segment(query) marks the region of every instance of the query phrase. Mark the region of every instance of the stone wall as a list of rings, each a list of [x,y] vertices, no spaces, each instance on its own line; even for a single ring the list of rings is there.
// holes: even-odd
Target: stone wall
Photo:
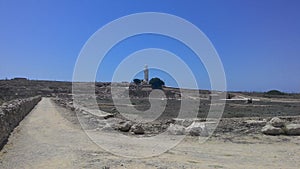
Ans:
[[[19,123],[34,107],[41,99],[41,96],[34,96],[36,97],[32,97],[24,99],[18,99],[14,100],[4,103],[0,107],[0,150],[5,145],[10,134]]]

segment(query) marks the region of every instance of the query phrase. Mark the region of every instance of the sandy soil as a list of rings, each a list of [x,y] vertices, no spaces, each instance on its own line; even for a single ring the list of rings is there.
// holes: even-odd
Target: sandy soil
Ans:
[[[55,105],[49,98],[44,98],[34,109],[21,123],[14,131],[9,139],[8,144],[0,151],[0,168],[6,169],[21,168],[161,168],[246,168],[299,168],[300,164],[300,137],[295,136],[291,137],[285,136],[266,136],[259,134],[247,135],[241,136],[228,134],[220,137],[214,137],[202,144],[199,143],[197,137],[187,137],[179,144],[174,148],[156,157],[137,159],[128,158],[117,156],[105,151],[91,141],[83,131],[78,124],[72,123],[61,115],[61,112],[68,113],[69,110],[63,108]]]

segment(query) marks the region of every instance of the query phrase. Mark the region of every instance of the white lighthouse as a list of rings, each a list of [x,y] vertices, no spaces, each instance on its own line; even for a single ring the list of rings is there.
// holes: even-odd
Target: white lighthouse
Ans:
[[[148,65],[145,65],[144,70],[144,83],[147,84],[148,84],[149,80],[149,74]]]

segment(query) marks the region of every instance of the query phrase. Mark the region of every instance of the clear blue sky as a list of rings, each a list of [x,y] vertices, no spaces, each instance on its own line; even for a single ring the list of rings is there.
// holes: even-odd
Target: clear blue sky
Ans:
[[[90,36],[101,27],[113,20],[126,15],[139,12],[160,12],[169,13],[184,18],[199,27],[208,37],[215,47],[223,63],[227,79],[228,90],[257,91],[265,91],[271,89],[277,89],[289,92],[300,92],[300,1],[294,0],[241,0],[199,1],[183,0],[179,1],[173,0],[151,0],[147,1],[137,0],[121,0],[117,1],[111,0],[84,1],[72,0],[42,0],[13,0],[0,0],[0,79],[17,77],[26,77],[33,79],[66,80],[71,81],[75,62],[81,49]],[[193,59],[186,57],[190,52],[177,42],[161,36],[149,36],[145,35],[132,38],[117,46],[110,54],[103,63],[97,80],[102,81],[109,81],[114,67],[128,54],[146,47],[155,47],[169,50],[179,55],[190,64],[202,88],[209,88],[209,84],[205,70],[194,63]],[[167,84],[175,85],[171,78],[154,71],[151,76],[163,77]]]

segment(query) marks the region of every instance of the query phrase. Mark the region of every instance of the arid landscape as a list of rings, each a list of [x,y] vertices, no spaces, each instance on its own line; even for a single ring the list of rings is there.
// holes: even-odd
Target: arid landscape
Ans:
[[[252,169],[300,169],[300,33],[300,0],[295,0],[227,0],[205,1],[165,0],[138,1],[128,0],[64,0],[60,1],[48,0],[0,0],[0,9],[0,169]]]
[[[176,119],[181,99],[179,89],[164,87],[163,90],[167,98],[167,106],[163,113],[155,120],[151,122],[138,124],[123,117],[115,107],[110,91],[111,83],[96,83],[96,89],[97,103],[104,116],[98,116],[86,110],[77,108],[73,105],[72,90],[72,84],[68,82],[42,81],[33,81],[21,79],[5,80],[0,81],[2,109],[4,113],[14,103],[10,100],[26,99],[41,94],[42,99],[11,133],[6,144],[2,148],[0,156],[0,168],[113,168],[155,168],[159,169],[166,168],[298,168],[300,152],[300,128],[296,128],[300,125],[300,94],[231,92],[227,93],[226,105],[223,116],[212,135],[206,142],[200,142],[201,138],[205,138],[205,130],[210,130],[208,121],[205,117],[210,105],[211,91],[199,90],[200,104],[197,118],[189,119]],[[142,158],[132,158],[120,156],[104,150],[88,137],[87,133],[99,134],[98,131],[104,131],[110,133],[117,132],[127,136],[140,138],[147,137],[152,137],[166,131],[171,135],[187,135],[177,146],[161,154],[152,157]],[[148,110],[150,104],[148,97],[152,90],[147,86],[138,88],[133,84],[120,84],[120,86],[129,85],[128,90],[132,105],[139,110]],[[128,152],[135,149],[134,144],[109,140],[105,142],[114,146],[126,145]],[[107,123],[113,130],[106,130]],[[206,124],[200,127],[195,124]],[[287,129],[292,125],[292,129]]]

